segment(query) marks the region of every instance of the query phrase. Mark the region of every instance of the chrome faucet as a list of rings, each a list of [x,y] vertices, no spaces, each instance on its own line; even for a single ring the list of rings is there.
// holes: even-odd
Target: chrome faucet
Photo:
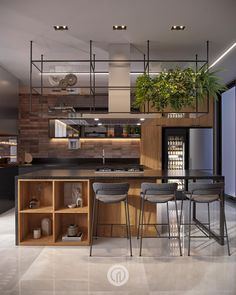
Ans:
[[[102,160],[104,166],[105,164],[105,150],[103,148],[102,153]]]

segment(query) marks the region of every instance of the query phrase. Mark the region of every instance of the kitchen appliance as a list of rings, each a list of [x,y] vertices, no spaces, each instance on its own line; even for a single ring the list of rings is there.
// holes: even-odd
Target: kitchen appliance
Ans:
[[[144,171],[144,170],[143,166],[139,166],[121,167],[113,167],[106,166],[102,167],[98,167],[95,171],[95,173],[128,173],[143,173]]]
[[[164,170],[183,170],[188,169],[189,163],[189,145],[188,147],[189,141],[189,132],[188,128],[163,128],[163,149],[162,147],[163,153],[163,157],[164,161],[162,166]],[[172,179],[167,182],[174,182],[178,183],[178,190],[184,190],[185,186],[184,180],[178,179]]]
[[[163,128],[163,144],[162,148],[163,154],[162,153],[163,159],[162,168],[166,170],[183,170],[187,169],[200,170],[213,170],[213,135],[212,128]],[[187,189],[184,180],[174,179],[167,182],[178,182],[178,190],[182,190]]]

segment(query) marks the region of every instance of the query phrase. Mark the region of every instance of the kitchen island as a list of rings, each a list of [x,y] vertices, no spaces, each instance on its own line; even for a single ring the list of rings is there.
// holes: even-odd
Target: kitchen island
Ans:
[[[132,235],[136,236],[140,204],[140,187],[142,182],[155,182],[179,179],[183,179],[187,182],[207,179],[217,181],[224,181],[224,177],[220,175],[214,175],[211,171],[191,170],[177,170],[167,171],[159,170],[129,171],[103,171],[67,169],[54,169],[50,170],[41,170],[21,175],[16,178],[16,239],[16,244],[21,245],[89,245],[91,235],[90,230],[93,192],[91,186],[93,182],[129,182],[130,186],[129,193],[129,203]],[[98,228],[98,236],[110,236],[111,229],[114,236],[125,236],[125,227],[121,227],[116,224],[125,223],[125,211],[122,204],[100,204],[99,209],[99,218],[98,223],[103,225]],[[80,185],[82,195],[83,207],[69,208],[65,204],[65,187],[74,184]],[[33,230],[39,228],[42,220],[46,218],[50,219],[52,224],[51,233],[38,239],[33,239]],[[77,224],[80,230],[83,234],[81,241],[64,241],[62,237],[64,236],[70,224]],[[155,205],[148,204],[145,210],[144,220],[150,223],[156,223],[157,215]],[[220,238],[214,233],[211,234],[222,244],[222,238],[224,233],[221,213],[220,218]],[[41,201],[36,208],[28,208],[32,198]],[[146,232],[150,235],[156,235],[156,229],[150,226]],[[112,228],[105,224],[113,224]]]

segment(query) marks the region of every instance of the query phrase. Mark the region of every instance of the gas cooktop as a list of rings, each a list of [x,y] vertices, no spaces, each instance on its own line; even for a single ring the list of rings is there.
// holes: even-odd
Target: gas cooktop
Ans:
[[[143,173],[144,170],[142,166],[126,167],[127,168],[121,167],[113,167],[115,168],[109,167],[107,167],[103,166],[105,167],[100,167],[96,169],[95,173]]]

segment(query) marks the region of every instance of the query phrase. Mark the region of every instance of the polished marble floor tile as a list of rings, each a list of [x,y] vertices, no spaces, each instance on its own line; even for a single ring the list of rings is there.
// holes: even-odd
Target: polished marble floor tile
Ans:
[[[94,245],[93,257],[89,257],[89,247],[17,247],[14,243],[14,211],[12,210],[0,216],[0,295],[66,295],[101,294],[158,295],[224,295],[236,295],[236,206],[227,202],[226,209],[232,256],[227,256],[227,248],[219,245],[212,239],[192,239],[191,246],[191,256],[187,257],[187,226],[181,227],[181,240],[184,257],[179,257],[178,239],[143,239],[143,256],[139,258],[139,240],[133,236],[133,258],[129,257],[129,244],[127,239],[119,239],[99,238]],[[121,266],[126,268],[125,275],[129,277],[124,285],[118,286],[112,281],[110,269],[115,266],[115,270]],[[217,207],[212,206],[212,225],[217,231],[218,225],[216,221],[218,217]],[[199,211],[199,218],[205,218],[207,211],[203,206]],[[122,275],[120,272],[112,272],[119,283]],[[174,215],[171,215],[172,231],[176,231]],[[199,230],[192,227],[193,233],[199,234]],[[187,204],[184,217],[187,221]],[[164,213],[161,221],[165,221]]]

